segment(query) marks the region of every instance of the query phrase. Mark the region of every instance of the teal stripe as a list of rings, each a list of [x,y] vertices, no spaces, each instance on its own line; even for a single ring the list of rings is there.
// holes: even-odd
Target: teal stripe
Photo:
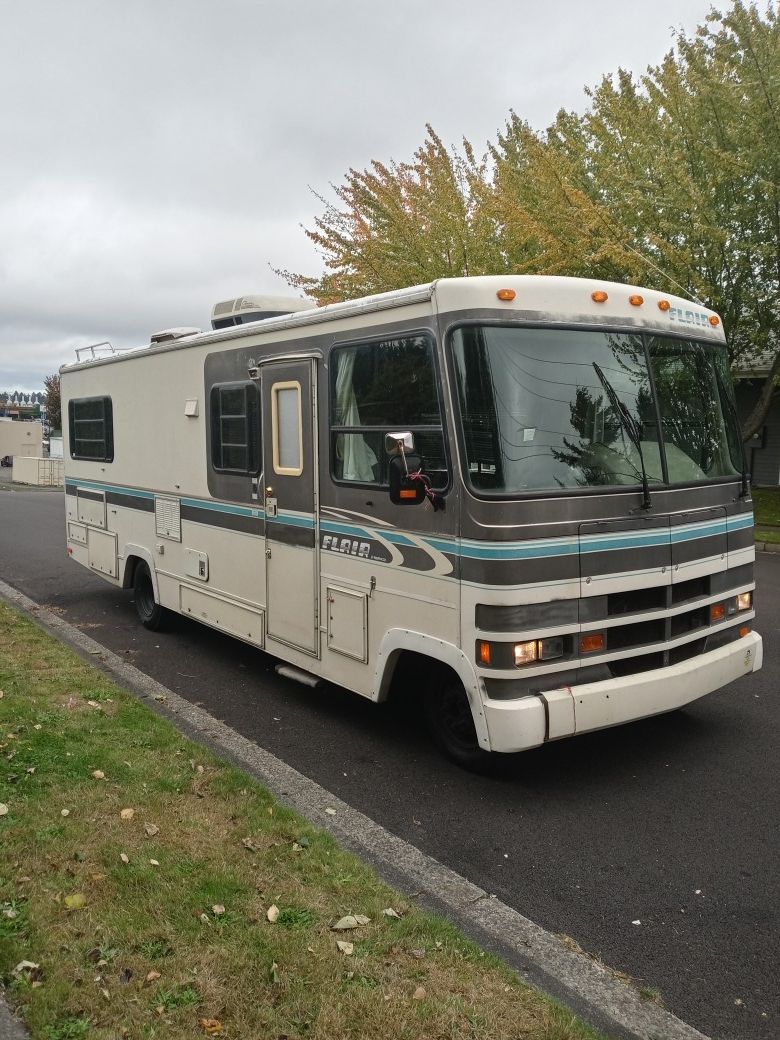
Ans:
[[[420,540],[431,549],[463,558],[514,561],[575,555],[581,552],[586,553],[660,546],[719,535],[752,527],[754,517],[751,513],[714,521],[627,535],[610,535],[565,539],[543,539],[509,543],[464,541],[420,535]],[[395,530],[381,529],[371,530],[344,522],[320,520],[321,531],[364,539],[383,540],[392,544],[414,547],[417,543],[404,533]],[[263,507],[248,507],[210,500],[180,498],[183,505],[203,510],[255,518],[266,517]],[[151,492],[93,481],[68,479],[66,488],[84,487],[107,491],[148,500],[156,496]],[[281,512],[273,522],[298,528],[315,529],[315,519]]]

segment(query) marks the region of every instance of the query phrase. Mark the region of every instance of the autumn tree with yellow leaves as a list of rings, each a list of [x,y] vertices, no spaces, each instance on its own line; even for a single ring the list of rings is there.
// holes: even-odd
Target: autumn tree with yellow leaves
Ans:
[[[606,77],[588,93],[588,108],[582,113],[561,111],[551,126],[539,133],[514,112],[481,160],[466,140],[460,148],[447,148],[431,128],[411,162],[373,162],[366,171],[350,170],[331,202],[320,196],[323,212],[306,232],[322,256],[326,271],[319,277],[286,273],[290,282],[323,304],[454,275],[524,273],[596,276],[688,295],[722,314],[734,361],[744,363],[769,354],[773,368],[744,432],[747,437],[761,427],[780,376],[780,21],[773,1],[764,11],[736,0],[725,14],[714,11],[691,36],[679,32],[663,62],[638,78],[624,69]]]

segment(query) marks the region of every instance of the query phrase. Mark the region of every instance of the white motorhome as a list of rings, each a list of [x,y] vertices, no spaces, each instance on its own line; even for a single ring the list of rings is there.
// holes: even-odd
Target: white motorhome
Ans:
[[[716,314],[686,300],[633,286],[557,277],[506,276],[451,279],[321,308],[248,298],[214,308],[225,328],[158,333],[147,347],[62,367],[68,554],[114,585],[132,589],[142,623],[154,629],[173,610],[275,654],[301,679],[327,678],[377,702],[389,697],[403,661],[440,747],[462,765],[479,769],[493,752],[511,752],[680,707],[761,667],[762,643],[753,623],[753,515],[722,327]]]

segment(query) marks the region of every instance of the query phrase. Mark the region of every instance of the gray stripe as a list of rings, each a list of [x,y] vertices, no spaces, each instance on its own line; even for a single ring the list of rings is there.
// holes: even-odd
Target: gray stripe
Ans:
[[[692,539],[674,544],[672,550],[672,563],[687,563],[720,555],[725,556],[727,550],[726,535],[722,534],[707,537]]]
[[[510,585],[533,584],[552,581],[579,580],[579,558],[577,554],[571,554],[566,556],[539,558],[518,561],[512,560],[484,560],[465,558],[461,560],[461,580],[480,584],[495,585]]]
[[[265,520],[261,517],[255,517],[218,511],[213,509],[203,508],[181,504],[181,520],[186,520],[214,527],[257,535],[263,535],[265,528]]]
[[[149,512],[155,512],[155,504],[153,498],[144,498],[136,496],[127,495],[117,492],[106,492],[106,501],[111,504],[119,505],[128,508]]]
[[[632,571],[667,568],[671,565],[671,554],[669,546],[662,545],[598,552],[589,552],[580,556],[583,578],[611,574],[621,574]]]
[[[294,546],[313,548],[315,544],[315,534],[314,529],[276,523],[269,520],[266,527],[266,535],[267,539]]]

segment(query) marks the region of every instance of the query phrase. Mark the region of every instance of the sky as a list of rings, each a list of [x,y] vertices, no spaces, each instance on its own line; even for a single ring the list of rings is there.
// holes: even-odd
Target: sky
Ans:
[[[710,10],[709,0],[558,0],[552,3],[493,0],[166,0],[0,0],[0,390],[41,390],[43,377],[75,359],[75,348],[108,339],[115,347],[142,346],[154,330],[181,325],[209,328],[212,304],[243,293],[292,293],[274,268],[318,275],[323,264],[303,232],[323,209],[314,192],[326,196],[351,167],[362,169],[374,159],[410,160],[429,122],[448,145],[468,138],[481,154],[513,110],[537,129],[545,129],[560,108],[583,110],[588,102],[584,90],[621,66],[640,74],[670,50],[676,28],[692,32]]]

